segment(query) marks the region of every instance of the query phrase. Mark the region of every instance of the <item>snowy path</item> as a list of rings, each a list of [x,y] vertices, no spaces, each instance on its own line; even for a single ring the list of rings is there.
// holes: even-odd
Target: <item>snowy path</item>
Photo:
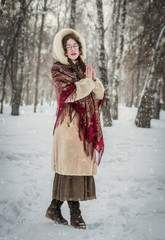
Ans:
[[[15,239],[24,240],[59,240],[72,239],[109,240],[113,239],[120,240],[165,240],[165,113],[161,112],[161,120],[152,120],[152,129],[147,129],[135,128],[134,121],[137,109],[121,107],[119,111],[119,120],[114,122],[112,128],[104,128],[105,148],[105,153],[100,166],[98,173],[95,178],[97,191],[97,199],[81,203],[82,214],[87,224],[87,230],[77,230],[69,226],[59,226],[45,218],[45,212],[50,202],[51,198],[52,185],[54,174],[51,169],[50,161],[52,142],[52,132],[55,116],[55,109],[47,107],[42,108],[35,114],[32,113],[32,107],[27,107],[21,108],[21,115],[17,117],[10,116],[10,108],[5,105],[5,113],[0,116],[0,239],[7,240]],[[66,202],[62,208],[64,217],[69,218],[69,212]]]

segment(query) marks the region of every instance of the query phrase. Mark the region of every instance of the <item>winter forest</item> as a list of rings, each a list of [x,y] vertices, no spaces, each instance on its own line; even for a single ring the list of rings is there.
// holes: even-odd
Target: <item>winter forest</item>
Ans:
[[[165,240],[164,226],[165,222],[165,147],[165,21],[165,0],[38,0],[1,0],[0,15],[0,175],[0,240],[11,239],[37,240],[58,239],[85,239],[148,240]],[[54,225],[45,218],[44,214],[51,197],[52,182],[54,176],[50,164],[53,126],[55,121],[57,106],[51,72],[53,61],[52,45],[55,34],[62,28],[72,28],[78,31],[85,39],[87,52],[86,64],[92,64],[97,76],[103,83],[106,95],[102,113],[102,121],[105,146],[105,153],[96,179],[97,195],[96,201],[82,203],[82,210],[89,227],[84,231],[80,231],[67,227]],[[64,215],[69,218],[67,208],[64,204]]]
[[[1,96],[1,113],[3,113],[4,103],[8,103],[11,107],[11,115],[19,115],[19,107],[23,105],[29,105],[33,104],[35,113],[37,110],[37,105],[47,104],[52,105],[54,101],[54,95],[50,71],[50,67],[52,64],[52,43],[54,36],[59,29],[68,27],[78,29],[86,40],[87,48],[87,63],[91,63],[97,71],[97,74],[102,80],[106,89],[106,104],[103,111],[104,119],[104,126],[111,126],[113,120],[118,119],[118,102],[129,107],[135,106],[139,108],[136,117],[136,125],[139,127],[150,127],[150,122],[152,118],[159,119],[160,109],[165,110],[165,91],[164,54],[165,44],[164,40],[165,32],[165,1],[131,1],[127,0],[123,1],[62,1],[6,1],[1,1],[1,54],[0,62],[1,78],[0,86]]]

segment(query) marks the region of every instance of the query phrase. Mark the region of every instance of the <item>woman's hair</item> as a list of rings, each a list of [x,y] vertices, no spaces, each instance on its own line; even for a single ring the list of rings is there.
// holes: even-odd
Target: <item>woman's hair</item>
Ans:
[[[84,73],[86,69],[86,66],[84,62],[83,61],[80,56],[82,53],[82,47],[81,43],[76,36],[72,33],[70,34],[68,34],[64,36],[62,40],[62,44],[65,54],[66,57],[67,55],[67,53],[66,44],[69,39],[72,39],[76,41],[79,46],[79,50],[80,54],[77,59],[81,68]],[[81,79],[81,77],[78,70],[77,66],[74,64],[70,58],[68,58],[68,62],[69,62],[73,70],[75,71],[78,78]]]

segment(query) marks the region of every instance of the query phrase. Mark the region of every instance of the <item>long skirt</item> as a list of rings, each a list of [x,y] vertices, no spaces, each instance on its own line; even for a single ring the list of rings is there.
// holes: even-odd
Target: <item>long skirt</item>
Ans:
[[[53,183],[53,187],[52,198],[55,199],[62,201],[82,201],[96,199],[96,194],[94,177],[92,176],[75,176],[61,175],[57,173],[55,173],[54,181]]]

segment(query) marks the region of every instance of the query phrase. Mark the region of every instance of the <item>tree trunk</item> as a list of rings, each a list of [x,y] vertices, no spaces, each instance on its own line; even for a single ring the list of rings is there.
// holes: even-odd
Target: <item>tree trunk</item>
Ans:
[[[153,105],[154,95],[156,92],[156,84],[154,84],[154,75],[156,64],[156,60],[158,59],[159,61],[159,55],[161,51],[159,48],[160,43],[163,38],[163,34],[165,29],[165,25],[161,30],[157,40],[155,50],[153,56],[151,60],[151,65],[148,72],[143,90],[141,100],[139,106],[137,115],[135,121],[136,126],[146,128],[150,128],[150,123],[152,115],[152,111]]]
[[[31,92],[28,93],[29,96],[30,93],[30,98],[28,97],[28,104],[34,104],[34,96],[35,92],[34,91],[35,89],[33,79],[37,78],[36,77],[37,60],[37,53],[38,55],[37,48],[37,43],[36,45],[38,35],[37,34],[37,29],[38,19],[39,13],[38,15],[39,9],[39,1],[38,1],[35,8],[35,17],[33,29],[34,29],[33,32],[32,36],[31,49],[33,50],[30,55],[29,58],[30,58],[29,65],[29,72],[31,73],[29,77],[28,75],[29,80],[31,83]],[[27,85],[27,92],[29,87],[30,90],[30,82],[28,87]]]
[[[163,86],[162,86],[162,108],[165,111],[165,76],[164,76],[164,82],[163,82]],[[165,74],[164,74],[165,75]]]
[[[51,87],[49,97],[49,105],[50,107],[52,102],[53,88],[53,81],[51,81]]]
[[[20,32],[18,39],[18,63],[17,70],[18,68],[17,74],[16,83],[13,89],[12,107],[11,114],[12,115],[19,115],[19,108],[21,101],[22,88],[24,75],[23,73],[24,69],[24,33],[25,35],[24,29],[24,25],[21,25]],[[22,15],[24,11],[24,9],[23,11],[25,2],[24,4],[22,1],[23,5],[22,6]]]
[[[75,29],[76,17],[76,1],[78,0],[71,0],[71,8],[70,23],[70,28]]]
[[[160,117],[161,104],[160,99],[160,92],[161,86],[163,82],[160,78],[158,81],[157,79],[156,93],[154,95],[153,105],[152,110],[152,114],[151,118],[154,119],[159,119]]]
[[[111,101],[111,110],[112,118],[113,120],[117,120],[118,118],[118,93],[117,91],[119,82],[118,80],[118,76],[114,75],[113,74],[112,83],[112,92],[111,96],[112,94]]]
[[[114,1],[113,14],[112,20],[113,22],[113,36],[114,34],[113,42],[114,40],[113,47],[113,59],[114,59],[113,63],[113,67],[112,76],[113,76],[112,83],[112,96],[111,109],[112,119],[117,120],[118,118],[118,95],[119,75],[119,71],[122,59],[124,47],[124,34],[126,15],[126,0],[121,1],[123,2],[119,1]],[[120,13],[122,10],[121,16],[120,18]],[[118,53],[117,55],[117,51],[118,49]],[[119,31],[120,33],[120,34],[118,33]]]
[[[43,9],[44,13],[42,15],[41,25],[40,30],[39,37],[38,52],[37,66],[36,73],[35,91],[34,107],[34,113],[36,113],[36,110],[38,102],[38,93],[39,77],[40,64],[41,56],[41,50],[42,44],[43,30],[45,18],[45,14],[46,10],[47,0],[44,0],[44,5]]]
[[[3,112],[3,104],[6,92],[5,90],[6,80],[7,65],[6,63],[5,66],[5,67],[3,71],[2,80],[3,78],[2,83],[2,92],[1,103],[1,107],[0,114],[4,113]]]
[[[31,93],[32,92],[30,86],[31,88],[31,80],[30,82],[32,75],[32,69],[34,64],[33,60],[34,52],[34,40],[32,41],[30,33],[31,28],[30,27],[30,21],[28,21],[32,16],[32,11],[29,11],[27,15],[26,14],[25,25],[25,48],[27,53],[26,57],[27,71],[25,81],[24,93],[25,97],[23,98],[25,102],[25,105],[29,105],[32,104],[32,100]],[[33,37],[34,39],[34,36]]]
[[[138,107],[139,99],[139,85],[140,71],[140,67],[138,67],[138,70],[136,80],[136,96],[135,103],[135,107]]]
[[[131,79],[131,90],[130,88],[131,92],[130,90],[131,97],[130,95],[130,100],[127,106],[129,107],[133,107],[132,106],[134,103],[134,82],[135,76],[133,72]]]
[[[1,106],[0,112],[2,115],[3,111],[3,103],[5,96],[6,92],[5,91],[6,77],[7,65],[5,68],[3,72],[4,56],[3,50],[4,40],[4,34],[3,17],[3,10],[5,2],[5,0],[3,0],[1,1],[0,14],[0,47],[1,45],[0,50],[0,77],[2,81],[2,89]]]
[[[101,80],[103,81],[103,84],[105,88],[105,92],[106,96],[105,97],[105,101],[103,109],[103,118],[104,126],[111,126],[112,124],[111,116],[110,111],[110,98],[109,85],[107,72],[105,55],[104,36],[104,19],[103,12],[102,1],[98,0],[96,0],[97,10],[98,27],[99,43],[99,67]]]
[[[28,75],[26,85],[26,102],[25,100],[26,105],[30,105],[30,100],[29,96],[30,90],[30,84],[29,73]],[[29,65],[30,65],[30,64],[29,63]],[[29,67],[30,69],[30,66]]]
[[[41,106],[43,106],[44,102],[44,90],[42,90],[41,93]]]
[[[118,120],[118,95],[117,90],[119,82],[118,81],[118,72],[116,76],[117,54],[117,48],[119,36],[118,37],[119,29],[118,31],[119,26],[119,22],[120,10],[121,1],[119,0],[113,2],[113,6],[112,23],[112,38],[113,40],[111,44],[111,51],[112,69],[111,74],[112,78],[111,95],[111,109],[112,119],[116,120],[117,118]]]
[[[5,0],[1,0],[0,13],[0,76],[2,76],[3,65],[4,57],[3,49],[4,41],[4,34],[5,36],[4,31],[3,16],[3,9],[5,4]]]
[[[163,76],[162,74],[163,81],[161,85],[161,100],[160,98],[161,105],[161,109],[164,110],[165,110],[165,66],[163,70]]]

